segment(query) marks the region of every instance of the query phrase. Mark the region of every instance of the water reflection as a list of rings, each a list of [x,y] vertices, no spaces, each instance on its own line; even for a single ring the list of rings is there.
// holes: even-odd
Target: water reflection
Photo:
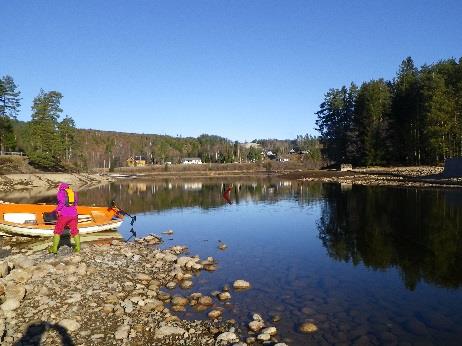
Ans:
[[[403,280],[407,288],[414,290],[419,282],[423,281],[450,288],[459,288],[462,283],[462,203],[460,190],[454,191],[426,190],[391,188],[371,188],[355,186],[348,191],[337,185],[326,185],[324,192],[324,200],[318,225],[319,237],[331,257],[337,260],[357,264],[362,261],[366,266],[379,270],[395,267],[399,268]]]
[[[169,209],[199,207],[203,209],[219,208],[229,203],[223,196],[223,192],[231,185],[230,198],[235,204],[254,202],[274,203],[288,198],[297,200],[302,204],[311,202],[322,197],[322,188],[320,184],[314,184],[309,187],[297,182],[266,179],[256,180],[210,180],[198,182],[169,180],[139,182],[141,181],[122,181],[88,191],[84,191],[80,193],[81,202],[102,205],[107,205],[111,200],[115,200],[117,204],[132,213],[139,213],[168,210]]]
[[[461,279],[461,220],[462,202],[459,190],[423,190],[298,182],[269,179],[235,179],[218,178],[203,180],[122,181],[87,191],[80,191],[81,204],[108,205],[111,200],[132,215],[139,215],[133,228],[128,219],[121,228],[122,235],[129,240],[169,229],[175,230],[171,237],[164,237],[164,247],[181,244],[189,245],[190,255],[213,256],[219,264],[219,269],[212,273],[203,273],[195,278],[192,290],[207,294],[241,278],[251,281],[252,289],[243,293],[233,293],[232,303],[225,306],[224,319],[233,318],[240,321],[242,330],[246,331],[250,312],[260,312],[268,322],[275,313],[283,318],[276,326],[287,343],[293,345],[318,344],[393,344],[457,344],[462,336]],[[308,336],[297,332],[297,326],[305,320],[313,320],[319,328],[318,334]],[[198,316],[188,309],[184,317],[206,318],[205,312]],[[225,252],[217,248],[219,239],[229,246]],[[38,202],[53,201],[53,197],[36,197]],[[229,187],[230,204],[222,195]],[[187,295],[191,290],[179,294]]]

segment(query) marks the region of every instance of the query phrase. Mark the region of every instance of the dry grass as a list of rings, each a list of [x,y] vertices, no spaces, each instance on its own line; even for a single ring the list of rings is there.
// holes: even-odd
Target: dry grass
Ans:
[[[21,156],[9,156],[3,155],[5,156],[0,156],[0,174],[23,173],[29,173],[37,171],[29,165],[27,157]]]

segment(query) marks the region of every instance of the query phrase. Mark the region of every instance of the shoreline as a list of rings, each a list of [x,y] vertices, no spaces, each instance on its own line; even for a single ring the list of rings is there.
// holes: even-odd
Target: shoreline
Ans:
[[[280,177],[284,177],[288,179],[302,181],[313,181],[331,183],[338,183],[348,185],[387,186],[423,188],[462,188],[462,177],[453,178],[444,176],[443,171],[443,167],[429,166],[418,166],[414,167],[396,167],[386,168],[382,167],[370,168],[359,168],[344,172],[333,170],[319,170],[289,173],[280,175]]]
[[[433,166],[416,166],[414,167],[384,167],[356,168],[350,171],[326,170],[289,169],[291,170],[276,169],[265,171],[238,171],[196,171],[142,172],[133,174],[127,178],[118,178],[109,174],[71,173],[21,173],[0,175],[0,193],[14,194],[16,192],[26,192],[31,195],[36,194],[55,194],[54,190],[59,182],[64,181],[69,183],[76,189],[87,189],[111,182],[118,181],[172,179],[200,179],[263,178],[267,177],[302,181],[333,182],[345,184],[416,187],[429,187],[462,188],[462,177],[451,178],[443,175],[443,167]]]
[[[96,174],[82,173],[17,173],[15,174],[6,174],[0,175],[0,192],[9,192],[17,190],[44,191],[55,189],[60,182],[67,182],[77,189],[90,188],[115,180],[110,177]]]
[[[132,242],[109,238],[99,241],[83,243],[81,253],[75,255],[69,246],[61,246],[57,256],[48,254],[45,250],[15,249],[15,253],[0,259],[0,341],[2,345],[11,345],[22,342],[26,344],[40,339],[46,344],[58,344],[65,337],[76,345],[124,345],[128,344],[145,345],[245,345],[248,340],[244,339],[236,321],[223,319],[222,314],[234,294],[246,294],[232,287],[208,294],[200,293],[200,286],[194,278],[200,276],[201,271],[215,271],[218,265],[213,258],[202,259],[188,254],[187,247],[178,245],[162,250],[158,246],[162,241],[160,236],[150,235]],[[174,312],[192,309],[204,313],[204,320],[184,320],[176,316]],[[273,345],[284,346],[273,333],[276,329],[271,327],[271,335],[262,331],[255,334],[254,339],[271,340]],[[182,288],[180,295],[173,289]]]

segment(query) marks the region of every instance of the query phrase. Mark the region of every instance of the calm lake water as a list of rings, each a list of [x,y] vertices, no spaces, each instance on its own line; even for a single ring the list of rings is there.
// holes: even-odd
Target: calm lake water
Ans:
[[[259,312],[268,322],[276,313],[282,320],[271,324],[279,329],[279,340],[295,345],[318,344],[429,344],[460,345],[462,336],[462,191],[358,186],[258,179],[252,180],[166,181],[123,181],[80,193],[81,204],[105,204],[114,198],[119,205],[138,217],[133,230],[138,237],[173,229],[174,235],[164,236],[166,247],[180,244],[187,245],[191,255],[212,256],[218,261],[219,269],[213,273],[203,272],[195,278],[193,289],[181,293],[185,295],[197,291],[207,294],[239,279],[251,281],[252,289],[242,292],[231,291],[232,301],[226,308],[225,318],[235,318],[246,332],[251,312]],[[320,329],[314,335],[303,335],[296,328],[305,321],[313,321]],[[128,220],[119,230],[126,239],[133,237]],[[181,317],[206,318],[206,312],[186,311]],[[222,198],[223,188],[233,183],[230,197],[232,205]],[[224,252],[216,248],[220,240],[229,246]]]

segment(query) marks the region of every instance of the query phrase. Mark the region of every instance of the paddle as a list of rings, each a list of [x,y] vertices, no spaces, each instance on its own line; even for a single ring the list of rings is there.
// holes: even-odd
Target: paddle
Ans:
[[[111,202],[111,208],[117,208],[118,212],[123,215],[125,215],[131,218],[131,222],[130,223],[132,227],[133,225],[136,220],[136,215],[134,216],[132,216],[128,213],[116,205],[115,201],[113,199]]]

